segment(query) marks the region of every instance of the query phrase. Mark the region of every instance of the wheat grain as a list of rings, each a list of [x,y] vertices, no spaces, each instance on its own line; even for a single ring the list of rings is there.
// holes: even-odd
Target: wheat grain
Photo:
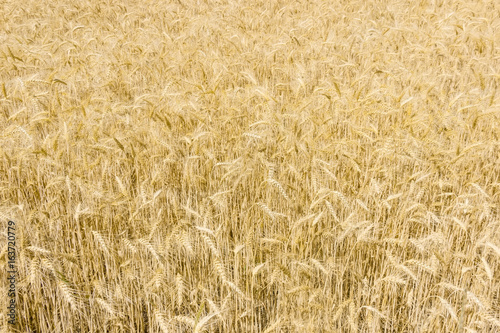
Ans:
[[[63,297],[61,298],[63,299],[69,304],[72,310],[76,312],[80,310],[80,305],[75,295],[76,291],[73,289],[71,287],[64,277],[58,277],[57,280],[57,284],[61,293]]]
[[[104,253],[108,256],[110,255],[108,248],[104,239],[100,233],[94,230],[93,229],[92,233],[94,236],[98,245],[100,246]],[[75,219],[77,219],[76,217]]]
[[[168,333],[170,332],[168,323],[163,314],[157,309],[155,309],[154,315],[157,322],[161,329],[162,333]]]
[[[194,328],[193,332],[196,333],[202,332],[202,331],[204,328],[213,317],[218,315],[220,313],[214,313],[206,316],[199,320],[198,322]]]
[[[177,274],[175,279],[176,291],[177,295],[176,299],[177,307],[181,308],[180,307],[182,306],[186,291],[186,286],[183,278],[182,275],[178,274]]]

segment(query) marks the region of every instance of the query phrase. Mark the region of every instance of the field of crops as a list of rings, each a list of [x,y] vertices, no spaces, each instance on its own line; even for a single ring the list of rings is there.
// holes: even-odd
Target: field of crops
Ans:
[[[500,4],[496,1],[425,0],[419,1],[348,0],[332,1],[178,0],[106,1],[86,0],[20,1],[5,0],[0,8],[0,332],[475,332],[500,332],[500,97]],[[15,282],[8,282],[11,262],[17,270]],[[15,300],[15,323],[7,308]],[[15,239],[15,256],[11,256],[10,238]],[[9,221],[16,225],[11,237]]]

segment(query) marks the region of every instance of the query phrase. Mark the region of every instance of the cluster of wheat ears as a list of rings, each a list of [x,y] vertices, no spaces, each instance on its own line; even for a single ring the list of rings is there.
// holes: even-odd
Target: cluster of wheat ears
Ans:
[[[42,1],[4,1],[0,7],[0,307],[1,332],[500,332],[500,112],[497,88],[500,78],[500,4],[496,1],[425,0],[419,1],[345,0],[337,1],[156,0],[128,1],[66,0]],[[16,221],[17,324],[7,324],[6,233],[8,220]]]

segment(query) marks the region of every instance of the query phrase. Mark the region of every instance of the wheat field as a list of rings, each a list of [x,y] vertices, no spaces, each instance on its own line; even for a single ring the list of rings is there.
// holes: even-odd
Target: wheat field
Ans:
[[[495,1],[427,0],[417,1],[347,0],[333,1],[153,0],[132,1],[58,0],[48,1],[6,0],[0,6],[0,267],[0,332],[500,332],[500,102],[497,90],[500,80],[500,4]],[[8,220],[16,223],[16,323],[8,323],[7,244]]]

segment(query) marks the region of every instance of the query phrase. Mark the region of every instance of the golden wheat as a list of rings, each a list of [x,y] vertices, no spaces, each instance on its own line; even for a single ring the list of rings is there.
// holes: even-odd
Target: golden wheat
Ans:
[[[241,1],[146,0],[137,2],[58,1],[5,1],[0,10],[0,239],[0,265],[9,267],[8,220],[16,221],[17,323],[11,326],[4,311],[0,311],[0,331],[35,332],[494,332],[500,331],[500,201],[499,50],[500,6],[494,1],[450,0],[396,1],[359,0],[349,1]],[[0,286],[2,310],[9,304],[8,288],[5,283]],[[1,270],[0,279],[7,282],[7,269]]]

